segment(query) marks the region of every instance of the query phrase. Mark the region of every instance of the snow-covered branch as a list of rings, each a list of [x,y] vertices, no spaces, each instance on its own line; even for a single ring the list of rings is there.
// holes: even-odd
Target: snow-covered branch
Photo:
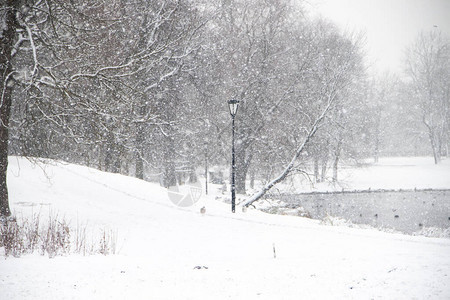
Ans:
[[[259,191],[243,202],[242,206],[248,206],[258,200],[262,197],[273,187],[277,184],[283,181],[289,174],[293,170],[296,161],[304,151],[306,147],[310,141],[316,133],[318,129],[320,124],[324,119],[334,103],[336,98],[336,94],[331,94],[333,95],[329,95],[328,103],[320,115],[315,121],[310,128],[307,135],[304,139],[302,143],[297,149],[289,164],[286,167],[279,175],[268,183]]]
[[[180,68],[180,66],[176,66],[171,70],[169,72],[162,75],[157,82],[155,82],[144,89],[144,93],[146,93],[150,90],[157,87],[159,85],[164,81],[169,78],[177,74]]]
[[[34,78],[37,74],[39,62],[38,62],[36,46],[35,45],[33,36],[32,32],[30,28],[27,24],[24,23],[23,25],[26,29],[28,36],[29,41],[32,49],[34,65],[32,73],[32,78]]]

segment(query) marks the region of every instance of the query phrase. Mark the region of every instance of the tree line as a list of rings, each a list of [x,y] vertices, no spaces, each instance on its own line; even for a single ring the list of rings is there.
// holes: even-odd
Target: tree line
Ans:
[[[382,79],[370,79],[364,61],[364,37],[359,34],[343,32],[326,20],[310,20],[299,3],[280,0],[256,1],[232,0],[109,0],[69,1],[47,0],[2,0],[0,8],[0,114],[0,214],[9,215],[6,175],[8,154],[62,160],[149,180],[158,180],[165,187],[173,186],[184,176],[196,181],[196,168],[205,164],[229,165],[231,125],[226,102],[233,97],[241,101],[236,120],[236,187],[238,193],[245,193],[256,179],[270,185],[294,173],[308,173],[315,181],[338,180],[338,165],[343,160],[356,160],[388,154],[424,154],[431,149],[437,163],[442,155],[448,154],[449,136],[448,112],[449,96],[448,40],[436,33],[421,36],[407,57],[408,81],[385,75]],[[415,142],[394,146],[399,136]]]

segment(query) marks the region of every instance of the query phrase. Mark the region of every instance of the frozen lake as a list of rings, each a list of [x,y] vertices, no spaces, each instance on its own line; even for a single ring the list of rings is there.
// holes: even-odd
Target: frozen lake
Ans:
[[[323,219],[327,214],[345,219],[357,224],[365,224],[380,228],[389,228],[410,234],[420,230],[425,227],[450,228],[450,190],[413,190],[409,191],[376,191],[333,193],[315,193],[282,195],[280,199],[290,207],[294,208],[302,206],[314,219]]]

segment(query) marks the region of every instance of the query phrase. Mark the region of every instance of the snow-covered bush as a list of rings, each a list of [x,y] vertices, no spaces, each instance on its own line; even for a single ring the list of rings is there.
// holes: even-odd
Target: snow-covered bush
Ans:
[[[322,219],[320,224],[332,226],[346,226],[351,227],[354,225],[351,221],[338,217],[327,214],[323,219]]]
[[[445,229],[434,227],[425,227],[420,230],[420,231],[413,233],[413,235],[417,235],[429,237],[444,238],[450,238],[450,228]]]
[[[321,221],[320,224],[324,225],[333,226],[343,226],[353,228],[363,228],[361,229],[368,228],[374,228],[369,225],[363,224],[356,224],[349,220],[347,220],[343,218],[338,217],[327,214]],[[380,230],[384,230],[380,228]]]

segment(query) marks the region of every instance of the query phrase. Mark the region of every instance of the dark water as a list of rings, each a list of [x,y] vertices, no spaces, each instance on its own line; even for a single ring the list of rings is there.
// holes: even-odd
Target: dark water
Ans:
[[[339,217],[350,221],[356,224],[365,224],[380,228],[389,228],[409,234],[419,231],[425,227],[450,228],[450,190],[423,190],[419,191],[391,191],[335,193],[293,194],[279,196],[279,199],[286,203],[289,207],[303,207],[310,215],[313,219],[321,219],[328,215]]]

